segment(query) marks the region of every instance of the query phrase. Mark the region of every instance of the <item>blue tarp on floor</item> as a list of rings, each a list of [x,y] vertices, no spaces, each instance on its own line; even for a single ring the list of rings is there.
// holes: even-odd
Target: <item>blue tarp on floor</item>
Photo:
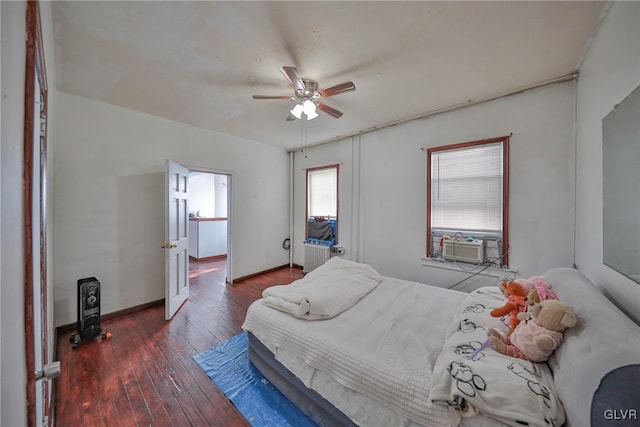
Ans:
[[[316,427],[315,423],[283,395],[250,363],[247,352],[248,340],[246,332],[242,332],[228,340],[217,345],[195,356],[195,360],[219,388],[234,404],[252,426],[261,427],[273,426],[310,427]]]

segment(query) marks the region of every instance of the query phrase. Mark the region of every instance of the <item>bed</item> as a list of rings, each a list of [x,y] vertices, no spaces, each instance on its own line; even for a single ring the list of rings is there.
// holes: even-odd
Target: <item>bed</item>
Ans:
[[[504,299],[496,287],[481,288],[470,294],[378,275],[370,266],[333,257],[329,262],[308,274],[303,280],[320,283],[334,283],[331,294],[360,279],[343,278],[344,267],[365,269],[360,278],[377,280],[375,286],[340,300],[341,308],[326,318],[315,316],[310,321],[308,307],[283,309],[274,305],[270,294],[250,305],[243,327],[249,335],[249,356],[253,364],[281,391],[321,426],[444,426],[566,425],[576,427],[623,418],[633,419],[635,411],[640,412],[637,389],[640,377],[640,328],[612,304],[577,270],[562,268],[549,271],[543,275],[560,298],[571,304],[579,319],[578,326],[565,331],[565,341],[546,364],[534,364],[494,353],[490,348],[479,349],[488,327],[506,328],[502,319],[486,319],[475,306],[499,306]],[[473,334],[469,346],[460,346],[454,339],[463,332]],[[464,369],[473,365],[474,373]]]

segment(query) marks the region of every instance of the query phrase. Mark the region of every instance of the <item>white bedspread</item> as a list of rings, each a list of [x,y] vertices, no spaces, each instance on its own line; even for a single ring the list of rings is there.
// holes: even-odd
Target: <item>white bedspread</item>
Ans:
[[[328,375],[344,386],[421,425],[442,427],[459,425],[460,417],[456,409],[435,405],[428,399],[431,382],[431,373],[444,339],[444,332],[451,319],[452,312],[466,297],[465,293],[384,277],[381,283],[350,309],[331,319],[315,322],[309,322],[270,308],[264,304],[264,298],[255,302],[249,308],[243,328],[252,333],[273,352],[277,359],[311,388],[311,379],[305,377],[302,367],[292,365],[284,355],[293,355],[307,366]],[[355,407],[351,401],[332,401],[334,405],[357,423],[362,423],[368,409]]]
[[[336,316],[351,307],[378,285],[382,279],[378,272],[371,266],[342,259],[338,257],[333,257],[327,262],[304,277],[288,285],[279,285],[268,288],[263,291],[264,303],[273,308],[307,320],[327,319]]]

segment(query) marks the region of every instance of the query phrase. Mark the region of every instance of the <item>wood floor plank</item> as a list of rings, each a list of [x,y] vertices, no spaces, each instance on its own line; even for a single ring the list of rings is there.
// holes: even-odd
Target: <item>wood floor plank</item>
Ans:
[[[146,376],[147,387],[143,389],[143,394],[154,420],[153,425],[189,425],[190,421],[170,387],[171,379],[166,379],[165,372],[158,367],[158,357],[152,353],[156,337],[160,336],[156,332],[160,330],[164,321],[163,314],[156,310],[152,310],[153,316],[147,316],[136,313],[127,319],[127,323],[121,322],[114,331],[118,340],[127,341],[127,346],[131,348],[145,370],[137,374],[141,377]],[[206,423],[206,419],[199,417],[192,417],[197,423]]]
[[[136,349],[140,356],[141,361],[151,386],[146,389],[145,398],[151,402],[152,412],[156,424],[169,425],[188,425],[188,419],[167,381],[164,374],[160,369],[151,351],[155,341],[146,336],[147,331],[145,328],[145,334],[138,333],[138,337],[132,340],[136,345]],[[143,325],[149,325],[145,317],[138,320]],[[135,328],[136,331],[141,331],[142,329]]]
[[[287,268],[251,278],[232,286],[225,284],[226,272],[226,261],[215,261],[204,263],[191,263],[189,271],[190,281],[190,296],[171,321],[164,321],[164,306],[154,306],[107,321],[102,326],[113,334],[111,339],[82,343],[78,349],[72,349],[69,340],[70,333],[59,334],[57,346],[62,372],[57,380],[56,425],[61,426],[137,426],[181,427],[186,426],[250,426],[245,419],[195,362],[193,356],[239,333],[248,307],[254,301],[259,298],[266,287],[278,284],[286,284],[303,276],[301,270]]]
[[[172,366],[178,363],[172,358],[168,359],[165,357],[166,349],[161,343],[156,343],[150,348],[150,352],[157,356],[156,362],[161,370],[164,374],[171,391],[175,398],[178,405],[182,411],[185,417],[188,421],[188,425],[196,426],[201,425],[208,425],[209,423],[198,407],[192,396],[189,394],[189,390],[185,390],[181,385],[175,370]]]
[[[171,419],[162,400],[159,395],[153,380],[155,372],[152,367],[147,364],[149,358],[147,350],[149,343],[149,335],[147,329],[148,325],[139,315],[135,314],[128,319],[137,327],[119,328],[118,333],[123,339],[127,340],[134,350],[133,357],[129,359],[129,363],[135,376],[147,409],[153,421],[152,425],[171,425]]]
[[[121,340],[113,340],[109,339],[100,343],[97,360],[100,366],[100,372],[102,376],[100,389],[101,393],[100,398],[104,400],[104,422],[108,425],[112,422],[116,421],[119,425],[128,426],[135,425],[135,417],[120,374],[121,365],[112,363],[124,354],[122,348],[124,345]],[[111,329],[109,323],[103,327]],[[83,351],[86,349],[80,346],[79,351]]]

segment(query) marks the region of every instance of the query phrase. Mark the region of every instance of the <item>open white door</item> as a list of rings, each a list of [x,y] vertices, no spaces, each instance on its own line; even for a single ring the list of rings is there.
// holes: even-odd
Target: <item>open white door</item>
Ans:
[[[165,250],[165,318],[169,321],[189,296],[189,287],[188,272],[189,268],[188,247],[188,185],[189,169],[168,159],[167,161],[165,181],[166,181],[165,220],[165,241],[162,246]]]

